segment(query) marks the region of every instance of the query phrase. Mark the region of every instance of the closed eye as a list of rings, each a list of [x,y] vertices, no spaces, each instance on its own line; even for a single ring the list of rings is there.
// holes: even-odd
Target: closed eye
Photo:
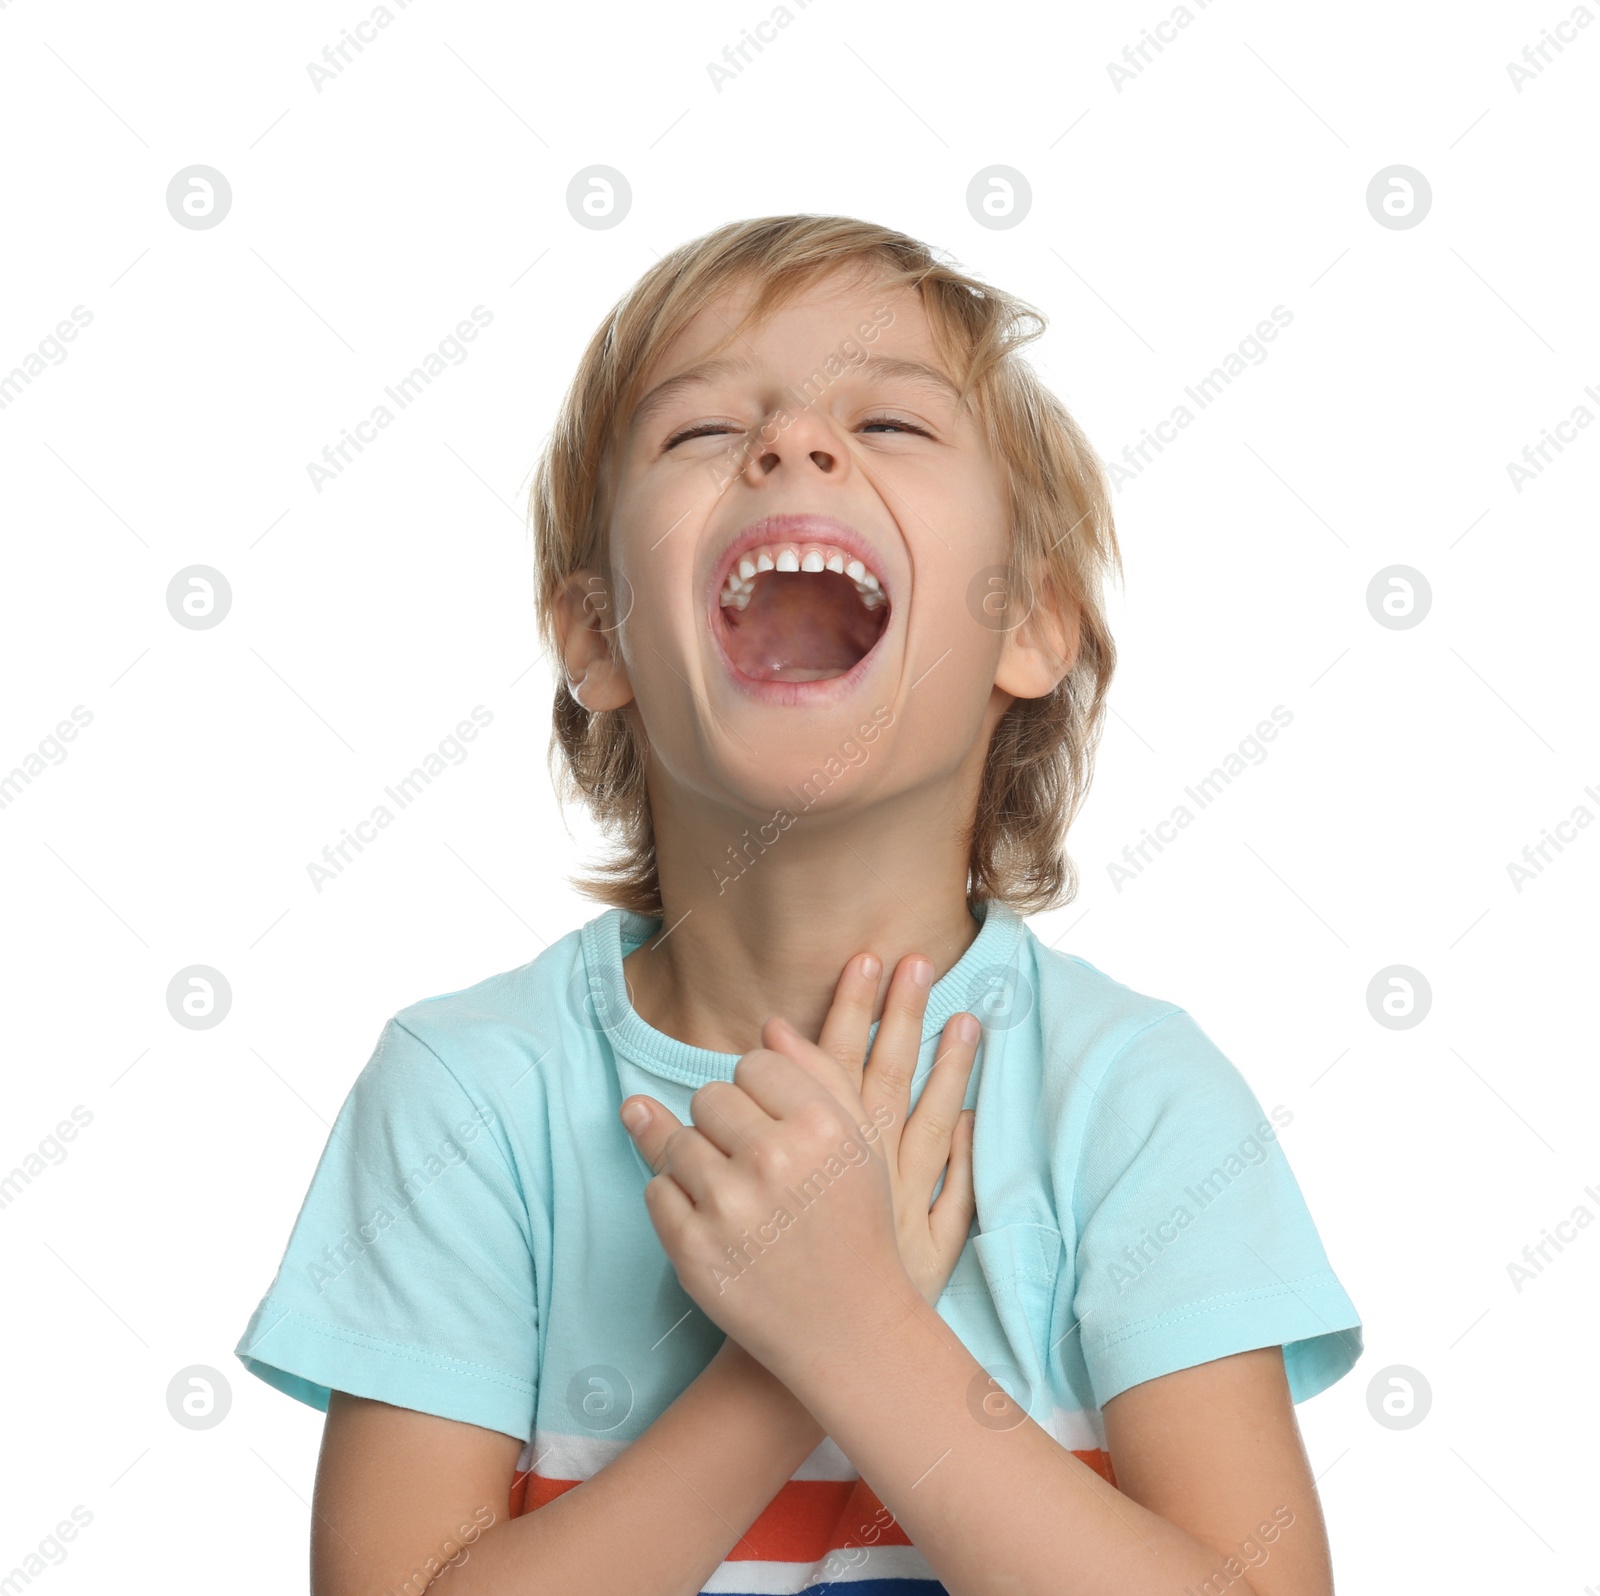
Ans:
[[[890,426],[925,437],[932,436],[924,429],[894,417],[876,417],[865,420],[861,425],[865,427],[880,426]]]
[[[673,435],[664,444],[663,451],[669,450],[679,443],[695,437],[715,435],[719,433],[735,432],[739,430],[735,425],[724,423],[701,423]],[[858,425],[863,429],[875,427],[890,427],[925,437],[932,437],[926,430],[895,417],[879,416],[866,418]]]

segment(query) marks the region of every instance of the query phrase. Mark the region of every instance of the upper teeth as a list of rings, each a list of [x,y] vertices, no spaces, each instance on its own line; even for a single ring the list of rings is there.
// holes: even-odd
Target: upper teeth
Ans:
[[[886,602],[879,579],[858,559],[833,545],[809,542],[763,545],[745,550],[730,570],[720,594],[720,605],[744,609],[748,603],[756,575],[767,571],[796,572],[830,571],[850,576],[864,606],[873,610]]]

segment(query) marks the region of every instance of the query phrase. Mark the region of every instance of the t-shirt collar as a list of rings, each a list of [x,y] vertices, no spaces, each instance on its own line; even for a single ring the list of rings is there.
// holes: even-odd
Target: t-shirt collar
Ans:
[[[584,964],[574,984],[584,1021],[607,1036],[615,1050],[645,1071],[666,1079],[697,1085],[718,1079],[731,1081],[740,1056],[691,1046],[652,1027],[635,1012],[626,989],[622,959],[660,930],[663,921],[614,907],[587,923],[580,937]],[[967,1009],[983,1021],[996,992],[1016,983],[1014,966],[1023,929],[1023,918],[999,900],[979,900],[973,911],[980,924],[978,933],[956,964],[933,985],[925,1013],[923,1038],[938,1034],[953,1014]]]

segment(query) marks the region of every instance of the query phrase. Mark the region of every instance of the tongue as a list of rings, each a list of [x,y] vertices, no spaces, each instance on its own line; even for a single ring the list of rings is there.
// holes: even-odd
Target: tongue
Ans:
[[[861,603],[852,580],[836,573],[766,572],[756,576],[747,608],[722,607],[727,651],[735,666],[745,675],[759,680],[806,681],[826,679],[845,674],[872,648],[887,619],[887,606],[870,611]]]

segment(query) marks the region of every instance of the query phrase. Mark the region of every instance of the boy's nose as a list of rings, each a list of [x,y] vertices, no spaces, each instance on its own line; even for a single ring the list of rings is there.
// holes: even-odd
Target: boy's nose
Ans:
[[[763,476],[769,475],[786,459],[797,459],[795,450],[785,453],[774,448],[769,448],[759,452],[754,468]],[[819,470],[826,474],[836,469],[837,457],[833,451],[824,449],[812,449],[805,452],[802,458],[806,458]]]
[[[848,464],[848,448],[835,433],[827,418],[809,404],[793,410],[781,408],[768,418],[749,444],[744,471],[752,480],[762,480],[784,465],[794,467],[799,475],[815,470],[827,475],[836,474]]]

